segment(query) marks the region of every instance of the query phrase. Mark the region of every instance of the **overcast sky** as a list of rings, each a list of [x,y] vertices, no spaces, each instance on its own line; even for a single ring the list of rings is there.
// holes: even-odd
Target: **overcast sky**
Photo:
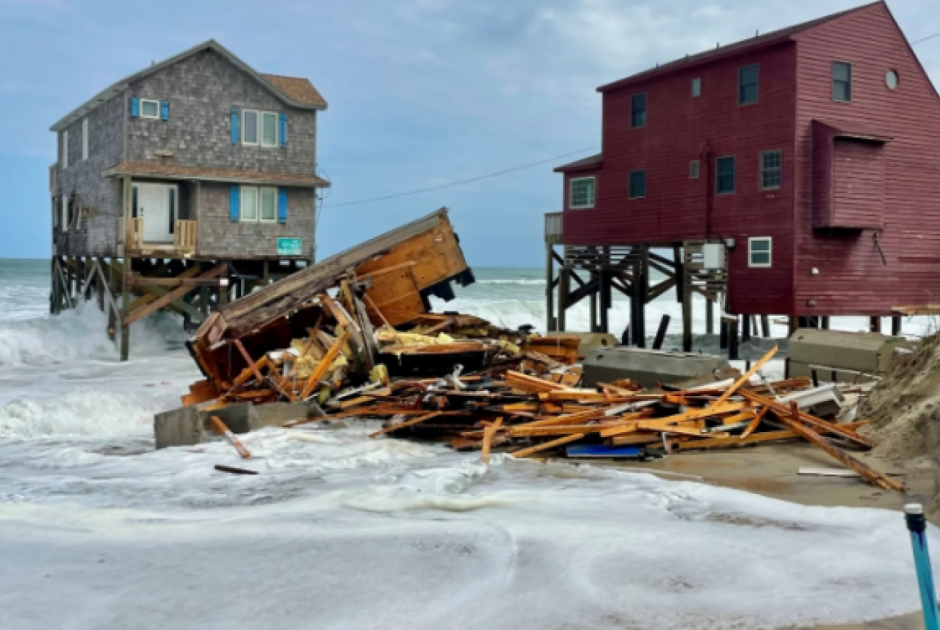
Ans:
[[[319,120],[319,164],[334,184],[323,209],[318,256],[325,256],[442,206],[449,207],[471,264],[478,266],[541,266],[544,256],[541,236],[543,213],[561,208],[561,176],[552,172],[553,166],[592,154],[600,144],[600,99],[596,86],[681,56],[858,5],[856,0],[790,0],[782,3],[747,0],[258,0],[196,0],[130,4],[109,0],[0,0],[0,112],[0,181],[6,194],[0,204],[0,257],[46,257],[50,249],[47,166],[55,160],[55,139],[48,127],[109,83],[212,37],[261,72],[309,77],[330,104]],[[940,16],[936,0],[896,0],[888,4],[911,41],[940,32]],[[569,154],[548,164],[462,186],[375,203],[336,207],[344,203],[438,185]],[[940,36],[914,47],[936,84],[940,79],[940,40]]]

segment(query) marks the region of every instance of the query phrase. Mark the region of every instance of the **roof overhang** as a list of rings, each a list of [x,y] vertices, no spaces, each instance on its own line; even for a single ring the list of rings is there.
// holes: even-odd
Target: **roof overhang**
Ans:
[[[279,173],[267,173],[251,171],[229,171],[191,167],[167,166],[159,164],[135,163],[122,163],[102,172],[103,177],[114,177],[129,176],[133,178],[166,180],[173,181],[197,181],[310,188],[330,188],[330,182],[316,176],[291,175]]]
[[[830,138],[842,138],[868,142],[881,143],[886,143],[892,141],[894,137],[879,132],[875,130],[859,126],[854,123],[845,123],[824,121],[813,119],[813,125],[822,128]]]
[[[599,169],[603,166],[603,154],[599,154],[557,167],[552,172],[565,173],[570,173],[588,171],[593,171]]]
[[[97,107],[125,90],[130,83],[150,75],[200,52],[207,50],[212,50],[225,58],[231,63],[248,74],[254,79],[287,105],[298,109],[317,110],[324,110],[328,107],[325,101],[321,104],[302,103],[291,98],[247,64],[214,40],[211,39],[187,50],[126,77],[113,84],[76,108],[49,128],[51,132],[58,132],[64,129]]]

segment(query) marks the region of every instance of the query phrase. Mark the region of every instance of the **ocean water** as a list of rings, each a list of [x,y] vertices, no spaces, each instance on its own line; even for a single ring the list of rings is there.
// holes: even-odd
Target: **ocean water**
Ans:
[[[105,334],[105,319],[94,303],[56,317],[48,316],[48,262],[0,260],[0,629],[93,628],[540,628],[761,628],[861,621],[912,611],[919,603],[906,530],[899,514],[880,510],[798,506],[677,476],[666,480],[641,472],[557,463],[544,465],[497,455],[488,467],[473,453],[455,453],[440,445],[366,437],[376,423],[351,421],[346,429],[267,429],[243,437],[254,457],[243,461],[225,442],[154,451],[151,415],[174,406],[198,373],[183,346],[185,338],[175,317],[158,314],[133,325],[131,361],[122,364]],[[544,280],[539,269],[476,269],[479,281],[446,307],[481,316],[506,326],[544,325]],[[258,476],[236,476],[215,472],[215,463],[258,470]],[[676,305],[663,301],[650,308],[648,330]],[[611,322],[625,326],[627,315],[619,302]],[[917,335],[928,324],[911,321],[905,330]],[[931,528],[934,550],[940,540]]]

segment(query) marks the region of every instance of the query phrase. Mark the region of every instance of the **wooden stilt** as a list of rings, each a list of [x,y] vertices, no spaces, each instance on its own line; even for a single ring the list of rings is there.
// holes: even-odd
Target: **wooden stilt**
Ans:
[[[612,292],[613,278],[610,272],[601,271],[600,292],[600,320],[599,322],[600,332],[609,333],[609,313],[612,306]]]
[[[729,360],[735,360],[739,359],[739,340],[738,317],[736,316],[733,321],[729,322],[728,326],[729,330],[728,333],[729,349]]]
[[[553,246],[547,242],[546,247],[546,315],[547,319],[546,324],[546,331],[551,332],[555,330],[554,305],[554,267]]]
[[[661,319],[654,341],[653,346],[653,350],[661,350],[670,322],[671,318],[668,314],[664,314]]]
[[[635,332],[636,345],[642,348],[646,348],[646,335],[645,320],[646,306],[649,300],[649,248],[644,245],[641,249],[641,255],[637,280],[639,316],[637,323],[638,327]]]
[[[748,342],[751,338],[751,327],[752,321],[750,315],[745,315],[741,317],[742,321],[741,342]]]
[[[589,332],[597,332],[599,328],[598,319],[598,309],[599,289],[595,288],[588,297],[589,301]],[[598,283],[600,276],[600,274],[596,272],[590,272],[590,282],[594,284]]]
[[[220,279],[218,306],[224,306],[229,302],[230,282],[230,276],[228,270]],[[227,264],[224,260],[223,264]]]
[[[788,317],[788,337],[793,335],[799,327],[799,318],[792,315]]]
[[[121,320],[121,333],[120,356],[120,361],[127,361],[129,357],[130,331],[130,325],[127,321],[130,314],[130,308],[132,295],[129,282],[132,271],[132,259],[125,258],[121,278],[122,307]]]
[[[881,333],[881,318],[877,316],[871,316],[869,326],[870,332],[877,333]]]
[[[770,320],[768,315],[761,315],[760,318],[761,323],[762,335],[765,338],[770,338],[771,336]]]
[[[566,313],[568,297],[570,290],[570,278],[571,270],[562,266],[559,270],[559,286],[557,322],[559,331],[567,331]]]
[[[108,337],[113,341],[115,337],[115,333],[119,320],[120,314],[115,305],[114,295],[117,294],[119,281],[115,266],[116,260],[112,257],[109,261],[107,272],[108,284],[111,300],[108,315]]]
[[[705,308],[706,312],[706,332],[709,336],[714,334],[714,304],[712,300],[706,299],[706,304]]]
[[[825,330],[829,330],[830,328],[830,316],[823,316],[821,319],[821,328]]]
[[[897,336],[901,335],[902,331],[902,320],[901,316],[892,316],[891,321],[891,333],[893,336]]]

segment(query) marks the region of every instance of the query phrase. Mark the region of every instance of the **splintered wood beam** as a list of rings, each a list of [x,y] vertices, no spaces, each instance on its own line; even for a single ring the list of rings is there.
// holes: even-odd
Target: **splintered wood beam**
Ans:
[[[245,348],[240,339],[236,339],[234,343],[244,359],[260,385],[264,384],[265,380],[258,367]]]
[[[669,278],[675,279],[675,275],[676,273],[675,268],[671,264],[667,266],[668,265],[659,264],[659,262],[652,258],[652,254],[650,254],[649,266],[659,271]]]
[[[749,402],[725,403],[719,407],[708,407],[691,409],[683,413],[665,417],[641,421],[637,424],[640,430],[668,431],[672,427],[680,423],[707,418],[739,411],[749,406]],[[612,437],[630,431],[615,427],[601,432],[602,437]]]
[[[98,271],[101,284],[104,288],[104,292],[109,301],[113,313],[119,313],[120,311],[112,292],[109,279],[106,276],[101,264],[96,261],[95,264]]]
[[[824,451],[847,467],[857,472],[870,483],[884,489],[901,491],[905,490],[902,484],[879,472],[829,443],[820,435],[805,425],[800,420],[801,414],[796,401],[790,401],[790,415],[778,414],[781,421],[792,430],[799,434],[807,440]]]
[[[572,435],[566,436],[547,442],[516,451],[510,454],[515,458],[525,457],[532,454],[557,447],[568,443],[576,441],[585,437],[585,433],[580,433]]]
[[[365,302],[379,317],[382,321],[385,326],[392,328],[390,323],[368,294],[367,292],[363,297]]]
[[[311,374],[300,396],[300,400],[305,400],[309,397],[313,390],[319,383],[350,337],[351,331],[347,329],[340,338],[333,343]]]
[[[722,394],[717,400],[712,403],[713,408],[721,405],[743,385],[749,381],[750,377],[754,374],[776,354],[778,347],[775,345],[743,375]]]
[[[840,436],[867,448],[872,446],[870,441],[857,433],[847,424],[839,424],[826,421],[804,412],[800,412],[800,418],[802,422],[818,429],[825,429]],[[766,397],[742,388],[740,395],[746,399],[760,405],[769,407],[779,419],[788,416],[790,412],[788,406]]]
[[[481,455],[481,461],[485,464],[489,464],[490,458],[490,454],[493,438],[502,425],[503,418],[499,417],[492,423],[485,427]]]
[[[214,278],[185,278],[180,276],[171,278],[153,277],[133,276],[129,283],[130,286],[151,286],[170,287],[187,286],[218,285],[220,280]]]
[[[403,428],[413,426],[430,419],[443,415],[445,413],[438,411],[430,413],[427,413],[416,418],[393,425],[384,428],[369,435],[370,438],[375,438],[381,435],[393,432]]]
[[[753,433],[760,424],[765,415],[771,408],[764,405],[759,412],[740,436],[740,439],[745,439]]]

